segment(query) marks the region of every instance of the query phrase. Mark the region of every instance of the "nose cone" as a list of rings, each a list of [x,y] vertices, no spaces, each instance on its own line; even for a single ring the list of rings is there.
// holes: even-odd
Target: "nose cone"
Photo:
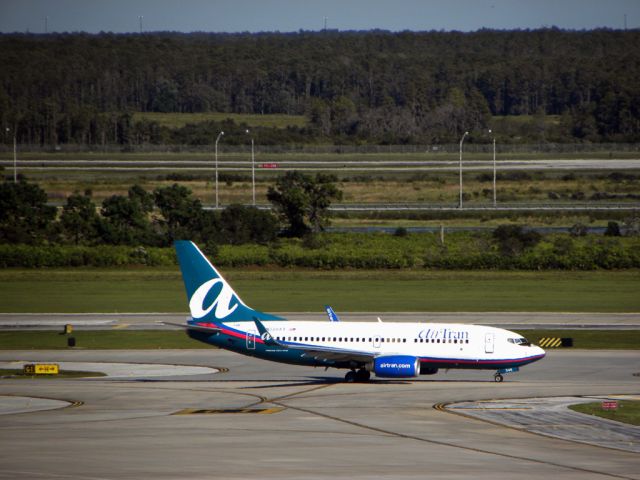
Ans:
[[[536,360],[539,360],[545,357],[546,353],[541,347],[535,346],[534,349],[534,355],[540,357]]]

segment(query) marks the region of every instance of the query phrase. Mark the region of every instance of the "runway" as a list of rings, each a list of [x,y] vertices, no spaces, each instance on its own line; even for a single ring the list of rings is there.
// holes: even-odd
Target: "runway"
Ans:
[[[212,367],[222,372],[154,378],[63,380],[0,380],[0,402],[7,395],[65,401],[76,406],[30,413],[0,415],[0,478],[133,479],[276,478],[280,479],[361,478],[409,479],[428,478],[520,479],[542,476],[551,478],[588,479],[616,478],[640,479],[638,454],[547,437],[435,409],[438,404],[467,401],[596,395],[639,394],[640,355],[635,351],[552,351],[542,360],[506,377],[504,383],[494,383],[489,371],[453,371],[410,381],[375,380],[367,384],[344,384],[341,371],[306,368],[270,363],[219,350],[205,350],[133,351],[1,351],[0,361],[30,360],[133,363]]]

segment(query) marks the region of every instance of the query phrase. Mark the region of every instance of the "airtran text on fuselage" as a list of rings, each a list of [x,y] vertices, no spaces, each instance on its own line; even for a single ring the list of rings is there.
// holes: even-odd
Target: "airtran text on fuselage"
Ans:
[[[449,328],[429,328],[423,330],[419,332],[418,337],[419,339],[450,340],[469,340],[469,332],[464,330],[457,330]]]

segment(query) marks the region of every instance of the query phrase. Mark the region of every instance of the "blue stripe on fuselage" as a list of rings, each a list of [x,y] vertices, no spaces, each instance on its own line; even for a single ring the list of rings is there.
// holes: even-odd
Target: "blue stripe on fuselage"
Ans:
[[[527,357],[510,359],[464,359],[448,358],[426,357],[420,357],[421,365],[437,368],[483,369],[490,369],[490,370],[502,368],[520,367],[542,359],[546,355],[542,354]]]

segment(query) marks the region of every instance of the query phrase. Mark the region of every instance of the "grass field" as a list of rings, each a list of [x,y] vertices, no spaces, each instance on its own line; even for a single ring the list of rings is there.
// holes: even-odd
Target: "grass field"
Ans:
[[[601,402],[588,403],[584,404],[579,404],[568,407],[577,412],[587,414],[634,425],[640,426],[640,401],[618,401],[619,406],[618,410],[603,410]]]
[[[336,311],[369,311],[374,312],[397,311],[481,311],[640,312],[640,273],[634,270],[577,272],[569,271],[520,272],[510,271],[438,271],[416,270],[397,271],[381,270],[336,271],[247,269],[243,270],[228,269],[222,272],[245,302],[257,309],[269,312],[298,311],[321,311],[324,304],[331,304]],[[157,268],[103,269],[51,269],[29,270],[6,269],[0,271],[0,312],[58,312],[62,313],[85,312],[187,312],[187,306],[182,282],[177,268]]]
[[[170,349],[215,348],[208,345],[191,339],[182,331],[128,331],[122,330],[80,331],[76,330],[73,335],[76,340],[76,349]],[[596,331],[578,330],[550,331],[527,330],[519,332],[534,343],[545,336],[564,337],[570,337],[574,339],[574,348],[591,349],[640,349],[640,331]],[[69,349],[66,345],[66,336],[50,331],[2,331],[0,335],[0,350],[28,350]]]
[[[215,190],[212,172],[183,172],[181,177],[167,176],[170,172],[102,172],[66,171],[61,174],[52,172],[28,173],[28,177],[37,182],[47,193],[50,200],[63,205],[66,198],[75,191],[83,192],[88,187],[92,189],[94,202],[99,204],[106,198],[114,194],[125,195],[130,187],[136,183],[148,191],[178,183],[187,187],[205,204],[215,203]],[[451,172],[392,174],[362,173],[352,172],[351,176],[341,172],[337,185],[343,193],[342,203],[420,203],[457,205],[459,196],[458,176]],[[522,180],[506,179],[497,182],[497,198],[499,203],[523,202],[528,203],[551,203],[560,205],[564,202],[588,201],[592,196],[605,192],[619,196],[611,200],[592,200],[593,205],[638,201],[624,196],[640,193],[640,177],[622,181],[615,181],[608,177],[608,172],[582,172],[573,176],[549,175],[533,175]],[[219,183],[219,199],[224,206],[233,203],[250,203],[252,196],[252,183],[249,171],[243,173],[223,174]],[[465,177],[465,205],[491,205],[493,197],[492,183],[483,175],[478,172],[469,172]],[[268,203],[266,198],[267,190],[275,183],[275,175],[282,173],[274,170],[262,171],[258,168],[256,180],[256,197],[258,203]],[[550,195],[557,199],[551,201]]]

